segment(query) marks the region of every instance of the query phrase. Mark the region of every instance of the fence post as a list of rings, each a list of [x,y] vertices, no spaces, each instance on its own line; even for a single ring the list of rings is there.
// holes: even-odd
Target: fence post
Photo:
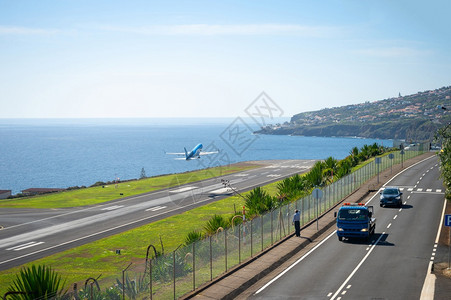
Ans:
[[[251,219],[250,226],[250,232],[251,246],[250,244],[251,250],[250,248],[251,254],[251,258],[253,255],[253,219]]]
[[[228,253],[227,248],[227,230],[224,230],[224,234],[225,248],[225,270],[227,273],[227,251]]]
[[[149,264],[149,277],[150,293],[150,300],[152,300],[153,295],[152,290],[152,259],[150,259]]]
[[[261,251],[263,251],[263,244],[264,246],[263,237],[264,236],[263,233],[264,233],[263,226],[264,225],[263,220],[263,216],[264,215],[260,216],[261,222]]]
[[[174,250],[173,253],[173,299],[175,300],[176,298],[176,282],[175,265],[175,254],[176,250]]]
[[[130,263],[122,272],[122,296],[123,300],[125,300],[125,274],[126,270],[130,267],[132,263]]]
[[[195,257],[196,255],[195,250],[195,246],[196,242],[194,242],[192,243],[193,247],[193,290],[195,290]]]
[[[238,255],[239,253],[239,265],[241,262],[241,225],[243,224],[239,224],[238,228],[239,240],[238,251],[239,249],[238,253],[239,251]]]
[[[210,250],[210,281],[212,281],[212,237],[210,234],[209,238]]]
[[[270,213],[271,217],[271,246],[273,243],[273,214],[271,209]]]

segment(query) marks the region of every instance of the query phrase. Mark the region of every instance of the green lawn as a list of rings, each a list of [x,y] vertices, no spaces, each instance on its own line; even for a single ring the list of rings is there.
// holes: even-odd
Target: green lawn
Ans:
[[[178,215],[174,216],[119,234],[59,253],[33,262],[25,265],[42,264],[51,266],[66,278],[68,284],[83,281],[90,277],[96,277],[102,274],[102,278],[110,278],[121,277],[121,270],[131,262],[141,261],[145,258],[148,245],[153,244],[158,251],[162,250],[160,244],[160,235],[163,242],[165,253],[171,252],[183,242],[187,233],[193,230],[201,230],[208,219],[219,212],[223,215],[232,215],[235,207],[239,211],[245,202],[240,196],[233,196],[189,211]],[[19,267],[0,272],[0,295],[3,295],[13,279],[14,274],[18,273]],[[116,249],[121,249],[121,255],[114,254]]]
[[[258,165],[244,164],[244,163],[184,173],[160,176],[126,182],[122,182],[116,185],[110,185],[100,186],[49,194],[40,196],[0,200],[0,208],[44,208],[48,209],[57,208],[77,207],[97,204],[125,197],[149,192],[187,183],[246,170],[258,167]]]

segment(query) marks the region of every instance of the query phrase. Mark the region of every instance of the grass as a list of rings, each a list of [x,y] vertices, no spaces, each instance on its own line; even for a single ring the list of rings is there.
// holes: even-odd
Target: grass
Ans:
[[[234,208],[238,209],[244,205],[244,200],[238,196],[233,196],[159,221],[119,234],[40,259],[22,266],[27,266],[43,264],[51,266],[66,278],[69,284],[83,281],[90,277],[96,277],[102,273],[102,278],[121,277],[121,270],[131,262],[144,259],[146,255],[146,250],[149,244],[153,244],[158,251],[162,250],[160,244],[160,235],[163,242],[165,253],[169,253],[179,246],[189,232],[195,229],[201,230],[208,219],[219,211],[223,214],[230,215],[234,214]],[[10,269],[0,272],[0,295],[3,295],[20,267]],[[115,255],[115,249],[121,249],[121,255]]]
[[[197,181],[228,174],[251,169],[256,168],[258,165],[244,164],[236,164],[225,166],[178,174],[167,175],[154,177],[138,180],[134,180],[111,185],[99,186],[61,192],[38,196],[0,200],[0,208],[38,208],[49,209],[75,207],[85,206],[97,204],[129,196],[132,196]]]
[[[129,231],[106,238],[34,261],[25,265],[0,272],[0,295],[4,294],[7,288],[21,267],[42,264],[49,265],[67,279],[68,285],[77,282],[83,283],[89,277],[96,277],[102,274],[101,278],[112,283],[115,277],[120,278],[122,269],[126,267],[130,262],[142,262],[145,258],[148,245],[153,244],[158,251],[162,251],[160,244],[160,235],[163,243],[165,253],[169,253],[178,247],[191,230],[202,230],[206,222],[215,214],[219,212],[223,215],[233,215],[235,211],[240,211],[244,204],[244,199],[238,196],[233,196],[191,210],[178,215],[169,217]],[[275,195],[277,182],[275,182],[263,187],[270,194]],[[121,249],[121,256],[115,253],[116,249]]]

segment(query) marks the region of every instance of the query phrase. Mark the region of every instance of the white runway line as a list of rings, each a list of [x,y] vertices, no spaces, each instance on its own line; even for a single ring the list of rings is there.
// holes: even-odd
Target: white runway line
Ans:
[[[189,187],[185,187],[178,189],[169,191],[171,192],[169,193],[179,193],[188,191],[198,188],[194,186],[187,186]]]
[[[144,210],[147,211],[157,211],[165,208],[168,206],[155,206],[157,207],[152,207],[148,209]]]
[[[25,249],[42,244],[45,242],[30,242],[28,243],[16,246],[7,249],[5,250],[10,250],[17,251]]]
[[[122,207],[124,207],[124,205],[116,205],[114,206],[108,207],[101,209],[104,210],[109,211],[121,208]]]

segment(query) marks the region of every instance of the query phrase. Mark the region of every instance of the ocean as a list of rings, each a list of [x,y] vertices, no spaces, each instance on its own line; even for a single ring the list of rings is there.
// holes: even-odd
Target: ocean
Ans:
[[[225,119],[0,119],[0,189],[11,190],[14,195],[28,188],[65,188],[73,186],[89,186],[99,181],[108,181],[140,178],[143,167],[147,176],[177,173],[243,161],[282,159],[324,159],[331,156],[337,159],[341,159],[347,156],[353,147],[376,143],[391,147],[392,141],[386,140],[355,138],[253,135],[252,131],[258,128],[252,119],[236,118]],[[178,160],[164,152],[184,152],[184,146],[189,151],[199,143],[203,143],[204,151],[213,151],[220,150],[217,154],[190,161]]]

